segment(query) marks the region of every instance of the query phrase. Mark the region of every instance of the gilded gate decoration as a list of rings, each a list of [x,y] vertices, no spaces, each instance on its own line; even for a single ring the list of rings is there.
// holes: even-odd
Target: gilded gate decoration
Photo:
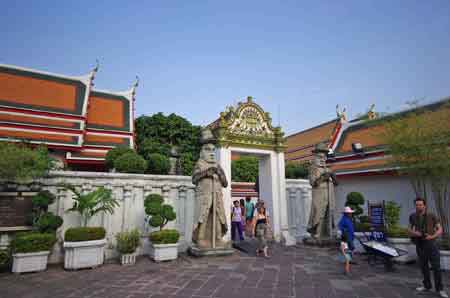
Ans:
[[[252,97],[247,97],[247,102],[239,102],[236,108],[231,106],[227,107],[225,111],[220,113],[220,118],[208,126],[217,138],[219,146],[227,146],[247,147],[274,150],[281,153],[285,149],[283,133],[280,127],[273,127],[271,118],[269,113],[265,111],[253,101]]]

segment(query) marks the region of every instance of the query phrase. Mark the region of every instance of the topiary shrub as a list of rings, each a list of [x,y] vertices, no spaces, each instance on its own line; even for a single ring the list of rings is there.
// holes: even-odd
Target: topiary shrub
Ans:
[[[117,172],[126,173],[137,173],[141,174],[146,172],[147,167],[147,163],[145,159],[136,153],[134,152],[130,152],[122,155],[117,158],[114,162],[114,168],[115,168]]]
[[[370,231],[371,228],[370,223],[366,222],[358,222],[354,224],[355,232],[366,232]]]
[[[119,146],[109,150],[105,158],[105,164],[108,169],[113,169],[115,166],[114,162],[115,164],[116,159],[125,154],[130,153],[134,153],[136,152],[132,149],[128,147],[123,147]]]
[[[178,231],[173,229],[166,229],[168,230],[164,230],[153,232],[149,235],[149,237],[150,241],[154,244],[173,244],[178,242],[180,235]]]
[[[140,239],[140,235],[139,230],[135,229],[130,231],[120,232],[116,234],[117,246],[117,250],[122,254],[130,254],[135,252],[137,248],[141,243]]]
[[[41,215],[35,224],[35,226],[39,232],[44,233],[55,233],[58,228],[63,224],[63,219],[59,216],[53,214],[49,212],[48,212]]]
[[[13,253],[28,253],[44,251],[50,251],[56,242],[56,237],[54,234],[50,234],[36,233],[33,232],[29,233],[18,233],[13,241],[12,239],[11,245]]]
[[[106,234],[106,230],[102,227],[77,227],[75,228],[71,228],[67,229],[64,236],[64,240],[68,242],[77,242],[84,241],[97,240],[104,239]]]
[[[365,202],[364,196],[361,193],[357,192],[351,192],[347,195],[346,199],[345,206],[347,206],[354,210],[353,217],[354,221],[356,221],[360,222],[359,216],[363,214],[363,210],[361,207]]]
[[[147,172],[151,174],[157,174],[164,175],[168,174],[168,173],[170,169],[170,162],[169,158],[165,156],[158,153],[153,153],[148,155],[147,162],[148,160],[148,165]]]
[[[172,206],[167,204],[163,204],[164,200],[162,196],[158,194],[151,194],[146,197],[144,202],[145,212],[147,215],[147,220],[150,226],[155,227],[159,227],[160,231],[150,233],[150,241],[154,236],[157,241],[163,241],[164,244],[172,243],[176,243],[178,241],[178,237],[174,237],[173,235],[177,234],[179,235],[178,231],[169,229],[163,231],[164,226],[170,221],[176,220],[176,214]],[[158,244],[162,244],[162,242],[158,243],[152,241],[152,243]],[[167,241],[175,241],[173,242],[165,242]]]
[[[48,191],[41,191],[32,198],[32,208],[31,220],[33,229],[42,233],[55,233],[58,228],[63,224],[63,219],[59,216],[55,215],[48,211],[49,205],[53,204],[56,198],[57,197]]]

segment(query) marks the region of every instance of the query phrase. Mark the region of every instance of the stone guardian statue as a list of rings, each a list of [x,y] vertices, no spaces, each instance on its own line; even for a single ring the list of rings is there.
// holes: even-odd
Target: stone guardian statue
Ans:
[[[207,249],[224,248],[228,246],[222,239],[228,230],[223,200],[222,188],[227,187],[228,183],[224,172],[220,165],[216,162],[215,147],[215,141],[212,132],[208,129],[202,130],[201,140],[202,146],[199,159],[194,167],[192,177],[192,183],[196,186],[195,193],[195,199],[198,213],[198,217],[194,219],[194,227],[192,240],[198,249]]]
[[[312,187],[312,196],[311,211],[307,230],[314,239],[324,240],[322,239],[331,239],[333,234],[334,224],[335,197],[334,186],[337,185],[336,177],[332,171],[326,167],[326,154],[328,153],[328,149],[324,144],[320,144],[312,151],[315,155],[309,174],[309,180]]]

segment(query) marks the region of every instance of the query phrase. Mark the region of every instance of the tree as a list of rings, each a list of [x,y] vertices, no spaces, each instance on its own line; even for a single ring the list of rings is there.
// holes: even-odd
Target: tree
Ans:
[[[201,146],[199,141],[201,128],[194,125],[184,118],[173,113],[166,117],[163,113],[158,113],[151,116],[140,116],[135,120],[136,134],[136,141],[139,154],[149,161],[150,154],[157,153],[169,157],[171,148],[176,147],[180,155],[190,153],[192,156],[192,163],[186,162],[180,163],[188,168],[182,168],[182,172],[189,172],[189,167],[191,167],[193,162],[198,159]]]
[[[246,156],[242,156],[237,160],[233,160],[231,164],[232,180],[236,182],[256,182],[257,177],[258,175],[259,161],[256,157]]]
[[[434,201],[435,208],[440,219],[445,233],[448,237],[450,230],[449,218],[450,216],[450,200],[449,196],[450,170],[450,152],[449,148],[450,140],[449,102],[437,110],[433,111],[421,111],[417,109],[415,113],[409,113],[403,117],[399,117],[392,119],[385,124],[385,132],[381,135],[388,148],[388,152],[392,157],[391,165],[398,169],[399,173],[406,175],[410,179],[416,195],[427,199],[431,193]]]
[[[70,185],[65,185],[66,189],[70,190],[76,197],[73,197],[74,202],[72,207],[65,212],[78,212],[82,219],[82,224],[85,228],[90,218],[91,218],[98,213],[105,212],[110,214],[114,214],[114,209],[120,205],[118,200],[112,196],[112,191],[103,187],[102,186],[95,190],[85,194],[83,194],[77,190],[74,186]]]
[[[0,178],[9,182],[26,183],[31,180],[40,178],[46,175],[53,165],[52,159],[49,157],[47,148],[44,146],[40,146],[34,149],[30,148],[25,143],[16,144],[14,143],[0,142]]]
[[[349,207],[354,211],[353,216],[353,218],[356,222],[356,220],[360,221],[359,217],[363,214],[363,210],[360,205],[364,205],[365,200],[363,195],[361,193],[357,192],[351,192],[347,194],[345,205]]]

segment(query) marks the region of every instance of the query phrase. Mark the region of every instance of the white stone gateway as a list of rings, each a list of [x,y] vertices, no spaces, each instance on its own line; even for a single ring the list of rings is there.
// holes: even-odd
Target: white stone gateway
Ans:
[[[296,235],[292,235],[289,231],[288,208],[286,197],[285,163],[284,156],[285,144],[281,127],[273,127],[269,113],[265,112],[260,106],[253,102],[252,98],[248,97],[246,102],[238,104],[236,108],[228,107],[226,111],[221,113],[220,118],[208,126],[213,132],[217,139],[217,158],[219,163],[224,170],[228,181],[231,181],[231,156],[232,152],[244,155],[248,154],[259,158],[259,197],[265,201],[271,222],[275,240],[286,245],[296,245]],[[230,208],[232,203],[231,182],[223,191],[225,209],[228,226],[230,226]],[[225,236],[225,240],[230,240],[230,230]]]

